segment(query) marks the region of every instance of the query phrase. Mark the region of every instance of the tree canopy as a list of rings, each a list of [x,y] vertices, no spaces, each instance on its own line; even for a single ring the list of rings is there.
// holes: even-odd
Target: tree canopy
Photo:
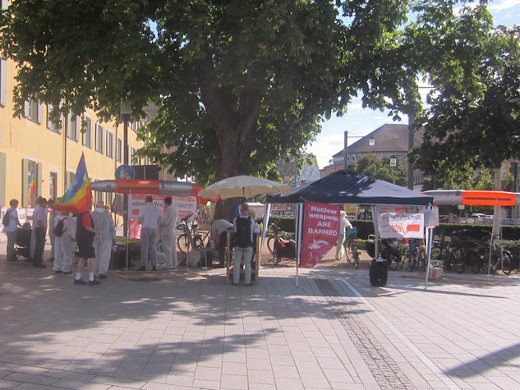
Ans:
[[[12,2],[2,16],[1,33],[3,54],[17,62],[18,70],[15,102],[20,115],[25,100],[30,97],[52,105],[63,114],[69,111],[79,114],[87,107],[95,108],[105,118],[118,117],[121,99],[130,100],[134,117],[140,116],[145,105],[152,102],[159,107],[158,115],[140,134],[146,143],[143,153],[180,176],[186,175],[197,178],[199,182],[245,173],[269,176],[278,157],[299,156],[301,150],[320,130],[319,120],[345,110],[352,96],[361,90],[367,98],[367,104],[379,105],[385,89],[377,85],[392,85],[401,64],[389,63],[383,54],[388,48],[380,43],[406,20],[407,2],[398,0],[337,1],[279,0],[250,1],[178,0],[77,0],[25,0]]]
[[[391,164],[391,158],[380,158],[373,154],[369,154],[362,157],[355,163],[349,163],[349,170],[368,176],[402,186],[406,186],[407,182],[407,167],[400,158],[394,158],[395,165]]]
[[[417,119],[416,126],[425,125],[424,143],[414,151],[413,157],[418,167],[431,174],[435,174],[438,180],[445,185],[459,176],[458,183],[464,185],[465,180],[474,176],[477,168],[499,168],[503,162],[520,156],[520,36],[518,27],[493,27],[491,18],[485,7],[477,6],[473,8],[465,8],[457,18],[441,20],[431,17],[419,20],[420,24],[413,26],[413,34],[408,37],[416,42],[415,51],[422,46],[427,58],[423,62],[423,68],[428,74],[428,81],[433,89],[428,98],[428,106]]]

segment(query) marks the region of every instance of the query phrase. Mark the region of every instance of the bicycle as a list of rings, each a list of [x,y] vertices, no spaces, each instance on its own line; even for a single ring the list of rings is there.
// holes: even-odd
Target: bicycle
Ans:
[[[177,236],[177,246],[180,252],[184,254],[188,253],[194,248],[204,248],[203,236],[196,232],[197,224],[192,222],[191,227],[188,225],[188,221],[193,214],[189,214],[189,215],[181,219],[181,223],[177,226],[177,230],[184,232]]]
[[[359,265],[359,253],[356,240],[357,238],[357,227],[353,227],[346,230],[346,237],[344,243],[345,251],[347,260],[349,265],[351,262],[348,253],[351,252],[354,263],[355,268],[358,269]]]
[[[421,242],[423,240],[413,238],[408,240],[408,251],[407,253],[408,257],[406,269],[411,272],[415,269],[421,272],[425,272],[426,269],[427,257],[425,249]]]
[[[508,275],[512,272],[514,265],[513,257],[510,251],[506,249],[502,240],[497,235],[493,235],[491,242],[491,260],[489,257],[489,246],[481,248],[480,265],[480,272],[484,274],[491,272],[495,273],[500,270],[506,275]]]
[[[275,223],[271,223],[270,227],[272,231],[272,236],[270,236],[267,240],[267,247],[270,253],[272,253],[275,249],[275,243],[278,237],[279,239],[280,237],[280,228]]]

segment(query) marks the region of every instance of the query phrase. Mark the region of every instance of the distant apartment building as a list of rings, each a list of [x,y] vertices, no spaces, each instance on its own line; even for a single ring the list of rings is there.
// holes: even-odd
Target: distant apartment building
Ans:
[[[394,124],[385,124],[360,139],[347,147],[347,156],[348,162],[357,162],[360,158],[369,154],[375,155],[379,158],[390,158],[390,163],[392,163],[392,159],[398,159],[406,164],[408,160],[407,156],[409,148],[409,129],[408,125]],[[328,166],[323,168],[320,172],[322,177],[326,176],[344,167],[344,148],[342,150],[333,155]],[[423,181],[423,172],[419,170],[414,170],[414,188],[420,189]],[[420,130],[414,134],[414,145],[418,145],[422,144],[424,130]]]

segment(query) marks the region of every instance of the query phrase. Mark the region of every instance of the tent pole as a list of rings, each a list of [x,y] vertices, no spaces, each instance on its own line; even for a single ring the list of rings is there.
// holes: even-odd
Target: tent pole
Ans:
[[[371,206],[375,235],[375,241],[374,245],[375,251],[375,258],[376,260],[379,256],[379,226],[378,219],[376,213],[376,208],[375,206]]]
[[[426,248],[427,260],[427,264],[425,272],[426,273],[425,278],[425,288],[426,290],[428,285],[429,269],[430,271],[431,248],[430,237],[432,236],[432,232],[430,228],[426,228],[425,232],[426,240]]]
[[[299,281],[299,268],[301,249],[301,240],[302,228],[301,230],[302,222],[302,218],[303,204],[299,203],[297,207],[297,212],[295,224],[296,244],[296,252],[297,257],[296,262],[296,287],[298,287]]]

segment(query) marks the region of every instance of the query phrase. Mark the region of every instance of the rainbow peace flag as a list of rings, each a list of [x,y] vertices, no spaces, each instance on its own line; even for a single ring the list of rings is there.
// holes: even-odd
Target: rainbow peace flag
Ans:
[[[90,211],[90,202],[93,200],[90,182],[87,171],[83,152],[77,168],[74,184],[68,188],[64,196],[60,198],[55,202],[54,206],[56,210],[61,210],[70,211],[74,213],[82,213]]]
[[[29,184],[29,194],[30,204],[32,204],[34,199],[35,191],[35,181],[34,172],[31,172],[31,174]]]

